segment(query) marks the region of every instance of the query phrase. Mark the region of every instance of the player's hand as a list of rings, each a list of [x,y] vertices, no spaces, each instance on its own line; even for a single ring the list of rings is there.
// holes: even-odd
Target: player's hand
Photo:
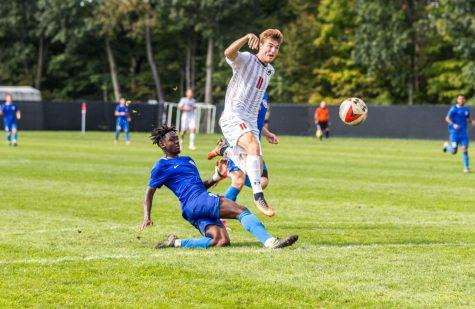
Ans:
[[[278,138],[275,134],[271,133],[269,133],[269,135],[265,137],[267,138],[265,139],[267,139],[269,143],[273,144],[277,144],[279,143],[279,139]]]
[[[458,129],[461,127],[457,124],[453,124],[453,128],[457,130]]]
[[[152,226],[153,225],[153,221],[152,221],[149,219],[144,219],[143,223],[140,227],[139,230],[142,231],[148,226]]]
[[[216,171],[218,175],[222,178],[225,178],[227,174],[228,162],[229,161],[223,158],[220,158],[216,163]]]
[[[258,49],[259,43],[259,39],[255,34],[251,33],[249,33],[248,35],[247,33],[248,43],[249,48],[254,49]]]

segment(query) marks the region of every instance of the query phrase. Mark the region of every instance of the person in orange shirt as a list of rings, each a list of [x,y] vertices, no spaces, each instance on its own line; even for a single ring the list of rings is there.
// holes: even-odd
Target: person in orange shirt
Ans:
[[[330,135],[330,123],[329,119],[330,117],[329,110],[324,101],[322,101],[319,106],[316,110],[314,116],[315,123],[316,127],[316,137],[322,140],[323,136],[323,132],[325,134],[325,138],[328,139]]]

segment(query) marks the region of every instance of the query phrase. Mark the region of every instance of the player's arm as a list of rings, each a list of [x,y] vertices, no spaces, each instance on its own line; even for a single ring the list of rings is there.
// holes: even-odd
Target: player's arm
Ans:
[[[258,49],[259,42],[259,38],[254,34],[250,33],[238,39],[228,46],[224,52],[224,54],[229,60],[234,61],[238,55],[238,51],[248,42],[248,46],[252,49]]]
[[[17,120],[20,120],[21,118],[21,114],[20,110],[17,110],[16,115]]]
[[[458,124],[454,124],[451,117],[451,114],[452,110],[450,110],[445,119],[446,122],[450,125],[452,125],[453,123],[453,128],[456,129],[460,128],[459,127],[459,125]]]
[[[277,144],[279,143],[279,139],[278,138],[275,134],[271,132],[264,126],[262,129],[262,134],[265,138],[266,136],[267,141],[272,144]]]
[[[148,186],[145,192],[144,203],[143,208],[144,206],[144,211],[143,222],[140,228],[140,231],[142,231],[148,226],[150,226],[154,224],[151,220],[151,212],[153,200],[154,195],[156,191],[156,188],[151,188],[153,187]]]

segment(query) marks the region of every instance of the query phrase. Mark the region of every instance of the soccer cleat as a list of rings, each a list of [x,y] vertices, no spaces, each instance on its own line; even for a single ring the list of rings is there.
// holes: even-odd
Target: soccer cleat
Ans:
[[[125,143],[126,145],[130,145],[131,142],[130,141],[126,141]]]
[[[119,141],[118,140],[114,140],[114,144],[118,144]]]
[[[444,153],[447,152],[447,149],[449,145],[448,142],[444,142],[442,150]]]
[[[272,217],[275,215],[275,211],[267,204],[266,200],[263,197],[256,200],[254,200],[254,202],[259,211],[266,215],[267,216]]]
[[[156,249],[160,249],[164,248],[173,247],[175,246],[175,241],[179,239],[178,238],[176,235],[172,234],[168,236],[166,240],[162,242],[157,244],[155,247]]]
[[[470,173],[470,169],[468,168],[464,168],[464,173]]]
[[[193,145],[189,145],[189,149],[192,150],[196,150],[196,147]]]
[[[293,235],[285,238],[273,238],[268,245],[267,243],[266,246],[266,247],[270,249],[277,249],[287,247],[292,245],[298,240],[298,236],[297,235]]]
[[[217,156],[221,155],[222,149],[229,146],[227,144],[223,139],[220,139],[217,143],[216,147],[208,153],[208,160],[210,160],[216,157]]]

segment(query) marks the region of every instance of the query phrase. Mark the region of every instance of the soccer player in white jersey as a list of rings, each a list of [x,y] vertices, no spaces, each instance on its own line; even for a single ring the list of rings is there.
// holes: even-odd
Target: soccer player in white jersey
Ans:
[[[219,122],[224,136],[229,145],[228,152],[241,170],[245,171],[249,178],[252,186],[256,207],[266,215],[272,217],[275,213],[265,200],[261,184],[262,154],[257,123],[257,118],[261,102],[271,77],[274,73],[274,69],[271,64],[276,58],[283,40],[283,34],[278,29],[268,29],[260,34],[259,38],[255,35],[250,33],[235,41],[225,50],[226,61],[232,67],[233,75],[228,85],[225,100],[225,107]],[[238,51],[247,43],[251,49],[259,49],[256,55],[251,53]]]
[[[190,132],[189,150],[196,150],[195,143],[196,132],[195,117],[196,100],[193,97],[193,91],[190,87],[186,92],[186,97],[182,97],[179,102],[178,107],[182,114],[181,118],[180,131],[179,136],[181,149],[183,142],[186,130]]]

